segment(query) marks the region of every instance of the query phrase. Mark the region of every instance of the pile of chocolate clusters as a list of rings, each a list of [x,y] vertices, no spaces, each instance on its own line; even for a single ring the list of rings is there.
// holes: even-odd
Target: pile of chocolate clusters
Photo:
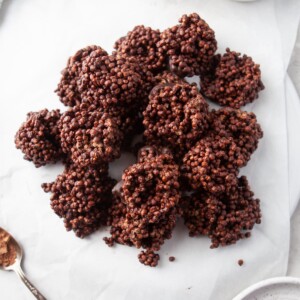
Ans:
[[[115,43],[115,50],[111,55],[99,46],[90,46],[80,50],[73,56],[69,58],[56,91],[60,99],[68,108],[65,112],[44,110],[30,113],[16,135],[15,144],[25,154],[24,158],[32,162],[38,167],[61,160],[65,165],[65,170],[54,182],[43,184],[44,191],[51,192],[51,207],[64,221],[67,230],[73,230],[77,236],[82,238],[97,230],[101,225],[109,225],[111,236],[104,239],[109,246],[118,243],[143,249],[138,257],[141,263],[150,266],[156,266],[159,259],[158,251],[166,239],[170,239],[178,218],[183,218],[191,236],[206,235],[212,240],[211,248],[232,244],[239,240],[250,236],[250,230],[261,221],[260,204],[249,187],[246,177],[239,177],[239,169],[248,163],[263,134],[254,114],[240,110],[240,107],[255,100],[263,87],[259,65],[255,64],[250,57],[227,49],[225,54],[216,54],[217,44],[214,32],[202,18],[194,14],[181,16],[178,24],[161,32],[142,25],[135,28]],[[126,169],[118,183],[108,175],[109,163],[120,157],[123,150],[134,152],[138,161]],[[227,107],[211,111],[205,98]],[[200,90],[195,83],[189,84],[185,77],[200,76]],[[132,143],[134,137],[142,133],[143,141],[136,144]]]

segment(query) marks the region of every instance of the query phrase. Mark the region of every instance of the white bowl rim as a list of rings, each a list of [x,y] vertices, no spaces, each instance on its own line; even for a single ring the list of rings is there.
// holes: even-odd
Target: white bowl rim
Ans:
[[[249,296],[252,292],[260,290],[261,288],[270,286],[283,283],[289,283],[295,285],[299,285],[300,287],[300,278],[285,276],[287,277],[276,277],[267,279],[259,282],[247,288],[240,293],[231,300],[242,300],[247,296]]]

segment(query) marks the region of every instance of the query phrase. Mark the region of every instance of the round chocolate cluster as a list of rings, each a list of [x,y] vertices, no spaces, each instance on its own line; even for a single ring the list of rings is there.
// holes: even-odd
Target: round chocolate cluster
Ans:
[[[95,168],[89,166],[83,167],[73,164],[68,164],[62,174],[58,176],[54,182],[50,183],[46,183],[42,185],[45,192],[51,192],[51,207],[58,216],[64,219],[64,223],[67,230],[73,230],[77,236],[82,238],[97,230],[102,225],[107,223],[107,211],[111,202],[111,190],[116,182],[108,176],[108,164],[99,165]]]
[[[86,59],[89,63],[97,58],[108,55],[106,51],[101,48],[102,47],[92,45],[79,50],[73,56],[69,58],[66,68],[62,72],[62,77],[57,87],[56,92],[60,98],[61,102],[67,106],[74,106],[77,104],[81,103],[82,99],[79,89],[80,80],[81,76],[85,73],[83,69],[83,64]]]
[[[214,32],[204,20],[197,14],[195,13],[189,15],[183,15],[179,20],[179,24],[167,29],[161,33],[161,37],[158,43],[158,48],[159,52],[168,57],[170,70],[181,77],[187,76],[200,75],[207,70],[207,66],[209,65],[211,60],[217,49],[217,43]]]
[[[159,250],[165,239],[171,238],[172,231],[175,226],[176,218],[176,208],[179,202],[180,197],[179,182],[179,171],[178,167],[174,162],[172,155],[166,151],[160,151],[151,147],[141,148],[138,162],[124,171],[122,178],[122,182],[119,186],[119,190],[115,192],[115,199],[110,212],[111,237],[104,240],[111,246],[114,242],[129,245],[133,245],[138,248],[142,247],[147,250],[139,255],[139,260],[146,265],[156,266],[159,256],[153,252]]]
[[[180,212],[189,231],[190,236],[203,235],[210,237],[212,243],[210,248],[215,248],[232,244],[241,239],[250,237],[250,232],[255,224],[260,224],[261,220],[261,213],[258,199],[254,199],[254,195],[249,186],[246,177],[242,175],[237,181],[236,189],[230,193],[219,196],[204,192],[195,192],[190,196],[183,197],[181,201]]]
[[[239,108],[253,101],[258,98],[258,93],[265,88],[261,80],[261,75],[260,66],[254,63],[251,57],[245,55],[241,56],[239,52],[231,51],[227,47],[225,55],[216,55],[213,59],[211,70],[202,76],[201,77],[201,90],[205,96],[211,100],[216,102],[223,106],[228,106],[234,108]]]
[[[156,86],[151,92],[149,96],[149,101],[148,105],[143,113],[143,123],[145,128],[144,135],[147,144],[152,145],[157,145],[171,147],[176,157],[180,158],[184,152],[192,146],[196,141],[200,139],[208,128],[208,105],[198,90],[196,86],[192,85],[175,83],[167,83]]]
[[[117,243],[142,249],[137,259],[145,265],[155,267],[160,259],[158,252],[166,239],[170,239],[178,218],[183,218],[191,236],[206,235],[212,240],[212,248],[228,245],[250,235],[250,231],[261,219],[259,200],[255,199],[245,177],[239,177],[239,169],[247,164],[263,133],[254,114],[237,109],[257,98],[259,91],[263,88],[259,66],[249,57],[229,50],[222,56],[216,53],[217,45],[214,32],[201,17],[194,13],[181,17],[178,24],[161,32],[142,25],[136,27],[115,43],[115,51],[109,54],[99,46],[89,46],[76,52],[68,61],[56,91],[61,101],[68,108],[62,113],[58,110],[29,113],[26,122],[22,124],[15,138],[16,147],[24,153],[24,158],[31,161],[38,167],[61,160],[65,165],[64,171],[51,183],[43,184],[44,191],[52,193],[50,200],[53,211],[63,219],[67,230],[72,230],[80,237],[85,237],[95,231],[102,225],[110,225],[110,236],[104,239],[108,246],[112,246]],[[137,156],[137,162],[124,170],[121,181],[117,184],[108,174],[109,164],[121,156],[122,151],[130,151]],[[205,96],[228,107],[210,111]],[[200,75],[201,90],[184,76]],[[142,139],[134,145],[140,133]],[[172,255],[169,261],[175,261]]]
[[[124,57],[124,58],[133,57],[137,59],[139,63],[152,72],[156,73],[166,68],[166,56],[159,52],[157,48],[157,44],[160,40],[160,30],[153,30],[152,28],[141,25],[142,26],[137,26],[124,37],[121,38],[116,42],[114,47],[120,55]]]
[[[61,116],[60,111],[58,110],[48,111],[46,108],[38,112],[31,112],[27,114],[27,120],[22,125],[16,134],[15,139],[16,148],[21,150],[24,154],[24,159],[31,161],[38,167],[51,163],[55,163],[62,158],[62,153],[60,145],[59,133],[57,124]]]
[[[258,124],[257,119],[254,113],[230,108],[224,108],[217,110],[212,110],[210,116],[210,120],[212,121],[211,128],[215,135],[221,136],[232,137],[237,146],[240,148],[241,156],[242,154],[241,160],[238,165],[240,167],[245,166],[250,159],[252,154],[257,148],[259,140],[263,137],[263,133],[260,125]]]
[[[100,110],[81,109],[83,108],[75,106],[63,114],[59,122],[60,137],[62,150],[67,154],[69,154],[74,163],[83,166],[96,165],[102,162],[109,162],[121,156],[121,146],[123,135],[119,127],[121,119],[112,117],[107,113]]]
[[[238,166],[240,159],[240,150],[234,142],[232,138],[224,138],[218,139],[214,137],[207,137],[200,140],[195,146],[191,148],[183,158],[182,171],[182,175],[187,178],[188,182],[193,189],[200,189],[215,194],[220,194],[225,192],[229,193],[237,184]]]

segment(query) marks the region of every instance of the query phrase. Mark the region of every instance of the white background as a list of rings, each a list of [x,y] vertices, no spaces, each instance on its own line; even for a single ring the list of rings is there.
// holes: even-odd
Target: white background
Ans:
[[[31,279],[49,299],[197,299],[230,299],[238,292],[252,283],[268,277],[286,274],[289,248],[290,215],[296,205],[299,194],[299,181],[296,172],[300,161],[295,158],[299,146],[295,138],[299,124],[299,104],[286,72],[294,43],[299,16],[299,1],[277,1],[265,0],[244,4],[225,0],[145,1],[84,1],[7,0],[0,21],[0,225],[13,233],[23,246],[26,252],[24,268]],[[13,137],[28,111],[45,108],[63,108],[53,91],[60,77],[60,71],[65,65],[68,57],[82,47],[92,44],[97,44],[110,51],[115,40],[139,23],[162,29],[174,24],[183,13],[198,12],[215,29],[220,53],[227,47],[249,54],[261,65],[266,90],[262,92],[259,100],[246,108],[256,113],[264,131],[265,135],[251,161],[242,173],[246,174],[255,193],[262,200],[263,222],[253,230],[253,238],[239,242],[236,246],[213,250],[209,249],[209,241],[206,237],[190,239],[181,223],[176,229],[173,238],[162,247],[160,266],[154,269],[145,267],[137,261],[138,250],[121,246],[110,249],[101,240],[108,232],[103,230],[84,240],[77,239],[72,233],[65,232],[62,221],[50,210],[48,194],[44,194],[40,187],[41,182],[50,181],[62,170],[61,166],[53,166],[36,169],[30,163],[23,161],[21,153],[14,148]],[[1,299],[31,299],[30,295],[18,281],[15,275],[0,272]],[[242,257],[246,264],[240,268],[236,261]],[[168,263],[169,255],[176,256],[176,262]]]

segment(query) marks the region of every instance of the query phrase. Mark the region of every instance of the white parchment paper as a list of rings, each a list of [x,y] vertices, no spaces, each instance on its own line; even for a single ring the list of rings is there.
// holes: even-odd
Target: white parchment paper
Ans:
[[[295,39],[300,12],[300,0],[264,0],[248,3],[242,3],[224,0],[173,0],[131,0],[91,1],[43,0],[6,0],[5,11],[0,18],[0,225],[13,233],[23,246],[26,254],[24,264],[25,271],[48,299],[145,299],[193,299],[229,300],[241,290],[251,284],[265,278],[285,274],[288,260],[290,215],[299,198],[299,177],[297,171],[300,159],[297,153],[300,144],[298,136],[300,110],[299,101],[286,74],[287,67]],[[253,237],[230,247],[210,250],[208,238],[189,238],[186,229],[179,222],[172,239],[166,242],[161,251],[161,261],[157,268],[148,268],[140,264],[137,259],[138,250],[122,246],[108,248],[101,239],[109,233],[106,228],[82,241],[64,230],[63,223],[51,210],[49,204],[49,194],[45,194],[40,187],[41,182],[52,181],[63,168],[58,165],[36,169],[32,164],[23,160],[21,153],[14,148],[14,135],[27,113],[44,108],[63,108],[54,92],[62,69],[65,65],[68,57],[81,47],[92,44],[98,44],[110,51],[115,40],[139,23],[162,29],[174,24],[183,13],[198,12],[215,31],[221,53],[228,45],[234,50],[249,54],[261,66],[265,88],[258,100],[245,108],[255,112],[264,131],[264,137],[248,166],[240,172],[246,174],[257,197],[261,199],[263,222],[253,230]],[[23,287],[14,274],[0,272],[0,300],[32,299],[30,293]],[[238,266],[237,259],[242,259],[246,262],[242,268]],[[167,261],[170,255],[177,257],[174,263]],[[116,174],[118,170],[114,165],[112,172]],[[128,162],[125,156],[123,166]]]

